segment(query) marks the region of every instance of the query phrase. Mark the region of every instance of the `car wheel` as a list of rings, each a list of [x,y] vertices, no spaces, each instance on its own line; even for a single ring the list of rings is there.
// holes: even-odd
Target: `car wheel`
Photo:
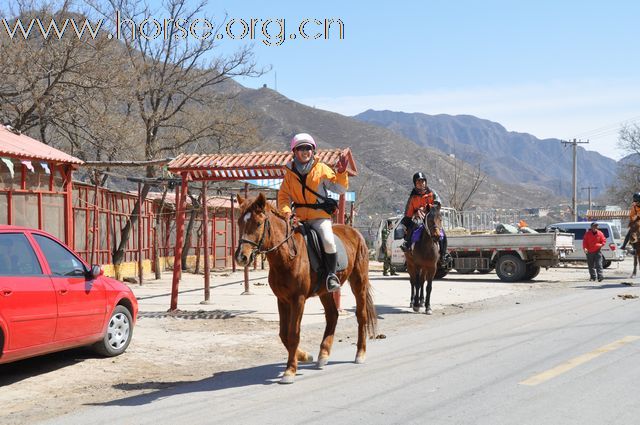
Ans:
[[[113,311],[109,320],[105,334],[102,340],[98,342],[94,345],[94,349],[100,354],[109,357],[120,355],[126,350],[132,338],[133,328],[133,322],[130,311],[123,306],[118,305]]]
[[[611,266],[612,262],[613,261],[607,260],[606,259],[603,263],[603,268],[607,268]]]
[[[400,265],[396,265],[395,268],[397,272],[405,272],[407,271],[407,267],[406,262],[404,264]]]

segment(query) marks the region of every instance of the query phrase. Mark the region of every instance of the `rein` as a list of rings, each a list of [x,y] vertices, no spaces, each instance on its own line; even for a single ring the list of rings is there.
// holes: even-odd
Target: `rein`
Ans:
[[[434,210],[430,210],[425,216],[423,223],[424,228],[429,237],[435,242],[439,241],[440,236],[440,232],[438,231],[439,229],[435,222],[435,218],[434,217],[433,228],[433,232],[429,225],[429,221],[428,219],[431,215]]]
[[[266,234],[269,233],[271,236],[271,227],[270,222],[268,216],[264,223],[264,229],[259,241],[257,243],[253,241],[242,238],[238,239],[239,246],[244,243],[251,245],[254,249],[252,251],[251,255],[252,259],[256,254],[266,254],[274,251],[284,244],[292,238],[295,232],[293,228],[289,232],[289,222],[285,220],[286,224],[286,230],[287,236],[280,242],[271,248],[266,250],[262,249],[262,245],[264,242]],[[292,258],[297,256],[297,247],[293,239],[293,250],[294,254],[289,256]]]

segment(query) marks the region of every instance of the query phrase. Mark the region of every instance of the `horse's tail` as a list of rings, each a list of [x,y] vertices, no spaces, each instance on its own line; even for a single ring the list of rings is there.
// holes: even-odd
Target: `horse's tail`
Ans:
[[[366,329],[370,338],[375,338],[377,335],[377,314],[375,305],[373,300],[372,287],[368,277],[369,267],[369,254],[367,246],[363,236],[358,231],[359,241],[359,246],[358,255],[364,266],[365,266],[362,272],[364,274],[363,278],[366,288]]]
[[[377,335],[377,314],[375,306],[372,295],[372,288],[369,282],[367,280],[366,306],[367,316],[366,328],[370,338],[375,338]]]

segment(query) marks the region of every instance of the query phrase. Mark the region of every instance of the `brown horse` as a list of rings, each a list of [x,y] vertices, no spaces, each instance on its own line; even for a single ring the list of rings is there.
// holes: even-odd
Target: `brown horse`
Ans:
[[[430,304],[430,299],[432,288],[432,283],[437,270],[439,258],[439,246],[438,242],[440,237],[441,220],[440,205],[435,203],[426,216],[421,210],[416,215],[423,217],[421,221],[418,216],[413,219],[422,222],[423,230],[418,241],[413,244],[413,248],[405,252],[407,267],[409,273],[411,286],[411,305],[415,312],[419,312],[421,307],[425,305],[425,313],[429,315],[433,313]],[[427,280],[426,300],[424,296],[424,284]]]
[[[640,221],[637,220],[629,224],[629,229],[630,237],[629,244],[633,247],[634,253],[634,262],[633,271],[630,277],[632,278],[636,277],[637,266],[640,260]]]
[[[306,245],[303,236],[290,227],[288,221],[277,213],[262,193],[252,199],[238,198],[241,210],[238,223],[240,237],[235,255],[237,263],[241,266],[249,265],[257,253],[265,253],[269,264],[268,283],[277,298],[280,324],[280,338],[288,352],[287,366],[280,383],[293,383],[299,362],[312,362],[314,357],[298,348],[300,339],[300,326],[306,299],[315,295],[319,296],[325,311],[326,326],[319,353],[317,365],[321,369],[327,364],[333,342],[338,316],[338,311],[332,293],[328,293],[323,284],[318,292],[314,294],[314,289],[318,276],[310,267]],[[366,332],[373,338],[376,334],[377,318],[368,276],[368,250],[364,239],[360,233],[351,227],[343,225],[333,225],[334,232],[343,242],[348,258],[348,264],[345,270],[337,274],[342,284],[348,279],[356,301],[356,313],[358,324],[358,333],[356,363],[364,363],[366,354]]]

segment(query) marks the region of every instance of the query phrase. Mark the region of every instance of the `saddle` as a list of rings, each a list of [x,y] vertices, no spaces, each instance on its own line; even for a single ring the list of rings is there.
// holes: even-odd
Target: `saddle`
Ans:
[[[318,276],[318,280],[314,289],[314,293],[317,292],[326,279],[326,268],[325,253],[321,239],[315,230],[309,225],[303,222],[301,226],[298,227],[298,231],[303,235],[307,248],[308,255],[311,268]],[[344,244],[338,236],[334,234],[337,251],[337,272],[345,270],[348,264],[348,260]]]

